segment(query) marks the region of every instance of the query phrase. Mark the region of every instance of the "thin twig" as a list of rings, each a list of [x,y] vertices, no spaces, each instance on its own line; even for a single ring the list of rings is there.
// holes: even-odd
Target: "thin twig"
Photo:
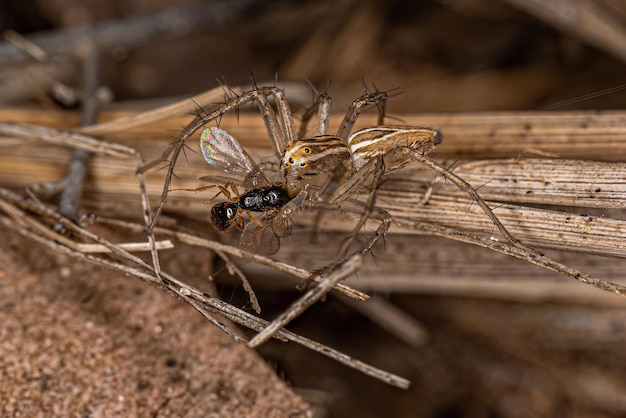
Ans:
[[[241,258],[244,256],[251,262],[270,267],[280,272],[305,280],[309,280],[319,283],[324,279],[316,275],[312,275],[309,271],[263,256],[242,251],[238,248],[187,233],[162,227],[157,227],[154,232],[176,238],[179,242],[194,246],[204,247],[212,250],[218,254],[227,254]],[[333,289],[355,300],[365,300],[369,299],[369,295],[346,285],[339,283]],[[144,226],[134,223],[105,218],[99,218],[98,221],[107,224],[118,226],[133,231],[144,231]]]
[[[250,283],[247,278],[243,273],[230,259],[225,253],[220,251],[215,251],[218,255],[226,264],[227,269],[230,274],[236,276],[240,279],[245,290],[249,296],[250,303],[257,314],[258,314],[262,311],[255,293]]]
[[[223,99],[224,91],[222,87],[218,87],[208,91],[186,99],[164,106],[126,117],[119,118],[106,122],[95,125],[83,127],[75,130],[86,135],[97,136],[108,135],[124,131],[154,123],[175,116],[183,114],[190,114],[197,111],[198,107],[203,107],[215,104]],[[237,94],[241,94],[241,88],[233,87],[230,89]]]
[[[528,261],[529,262],[564,275],[569,276],[581,282],[621,296],[626,296],[626,286],[619,285],[588,274],[583,273],[576,269],[558,262],[542,254],[537,251],[524,246],[514,246],[504,242],[486,238],[482,236],[461,231],[443,226],[407,220],[402,220],[397,223],[405,227],[432,235],[444,237],[484,247],[505,254]]]
[[[269,323],[199,291],[164,273],[159,277],[149,272],[153,268],[143,261],[118,248],[115,252],[142,268],[139,269],[94,255],[77,252],[72,249],[38,234],[18,223],[0,215],[0,222],[4,227],[15,231],[28,238],[41,243],[53,250],[84,261],[101,265],[139,278],[168,293],[178,296],[189,303],[216,326],[238,341],[242,341],[240,337],[231,331],[223,324],[211,317],[210,313],[217,314],[256,331],[262,331]],[[392,385],[402,388],[408,388],[411,382],[398,376],[373,367],[324,345],[281,329],[274,337],[280,339],[287,339],[298,343],[310,349],[317,351],[346,365]],[[36,212],[49,217],[69,228],[78,236],[89,237],[112,247],[116,246],[107,241],[86,231],[47,208],[32,202],[26,202],[7,190],[0,188],[0,199],[8,198],[7,205],[11,201],[25,205]],[[28,216],[25,212],[21,216]]]
[[[251,347],[256,347],[271,338],[277,331],[285,326],[302,313],[309,307],[319,300],[325,295],[340,281],[359,270],[362,267],[363,261],[362,255],[356,254],[341,265],[331,274],[320,283],[302,296],[287,309],[282,313],[269,325],[262,331],[255,336],[248,344]]]
[[[11,215],[16,222],[21,222],[23,227],[29,227],[50,239],[58,242],[78,252],[87,253],[110,253],[111,249],[102,244],[78,243],[64,235],[60,234],[34,219],[25,217],[14,211],[14,206],[5,204],[0,201],[0,206],[5,205],[1,208],[8,214]],[[129,252],[150,251],[150,243],[138,242],[136,243],[119,243],[115,245],[121,249]],[[174,248],[173,243],[169,240],[155,242],[156,248],[160,250]]]

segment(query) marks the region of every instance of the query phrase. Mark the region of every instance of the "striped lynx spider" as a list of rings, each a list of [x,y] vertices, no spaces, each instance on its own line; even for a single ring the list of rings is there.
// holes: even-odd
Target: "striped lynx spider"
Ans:
[[[346,258],[349,247],[369,218],[379,221],[379,226],[358,252],[363,253],[369,252],[378,239],[385,236],[392,220],[388,212],[375,204],[377,189],[384,175],[417,161],[431,168],[468,193],[490,218],[506,239],[513,245],[522,246],[505,228],[472,186],[427,156],[442,140],[442,134],[434,129],[409,126],[387,126],[383,123],[387,92],[377,91],[365,93],[353,101],[335,135],[328,134],[331,98],[325,94],[320,95],[314,105],[305,113],[298,134],[284,91],[278,87],[256,87],[240,95],[229,95],[225,101],[208,111],[202,109],[160,159],[145,166],[144,171],[162,161],[168,161],[169,165],[161,201],[149,231],[154,227],[167,200],[175,164],[188,139],[202,128],[200,145],[204,159],[223,175],[200,177],[214,185],[191,190],[202,190],[212,187],[219,187],[221,193],[227,196],[228,201],[214,206],[210,215],[213,225],[221,232],[236,228],[243,229],[240,246],[244,252],[269,255],[279,250],[279,239],[290,234],[293,227],[291,217],[294,211],[302,209],[317,210],[317,222],[325,212],[336,211],[356,214],[360,219],[350,235],[342,244],[338,255],[330,266],[333,267]],[[255,103],[260,110],[265,123],[275,159],[257,164],[232,135],[217,127],[205,127],[212,122],[219,122],[221,116],[248,103]],[[353,131],[359,115],[365,108],[373,106],[378,108],[378,126]],[[315,136],[306,136],[307,124],[316,112],[318,121]],[[252,220],[246,224],[242,216],[246,212]],[[355,198],[359,193],[368,195],[365,200]],[[237,186],[248,189],[241,195]]]

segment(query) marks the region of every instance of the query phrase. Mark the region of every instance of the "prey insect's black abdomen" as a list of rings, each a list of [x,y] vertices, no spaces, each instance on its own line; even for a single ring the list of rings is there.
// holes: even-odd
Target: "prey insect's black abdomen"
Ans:
[[[286,189],[280,186],[274,185],[250,190],[240,197],[239,202],[240,207],[245,210],[260,212],[270,209],[280,208],[290,201],[290,198]]]

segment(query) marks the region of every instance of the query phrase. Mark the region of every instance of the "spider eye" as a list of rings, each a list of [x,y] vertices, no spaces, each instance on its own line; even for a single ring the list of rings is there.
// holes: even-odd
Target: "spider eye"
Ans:
[[[289,158],[289,163],[293,164],[295,162],[293,158]]]
[[[306,167],[307,163],[306,165],[306,162],[301,162],[300,165],[300,167]]]
[[[304,152],[305,154],[309,154],[311,152],[310,148],[304,148]]]

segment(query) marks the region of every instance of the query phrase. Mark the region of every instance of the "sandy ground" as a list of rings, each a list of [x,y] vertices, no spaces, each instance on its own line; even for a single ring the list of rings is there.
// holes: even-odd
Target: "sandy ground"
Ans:
[[[0,369],[2,373],[0,392],[1,416],[30,417],[89,417],[134,416],[173,417],[202,416],[206,417],[249,416],[262,417],[307,416],[309,408],[254,352],[237,343],[209,324],[191,308],[145,284],[90,265],[77,264],[63,256],[51,254],[5,230],[0,245]]]

